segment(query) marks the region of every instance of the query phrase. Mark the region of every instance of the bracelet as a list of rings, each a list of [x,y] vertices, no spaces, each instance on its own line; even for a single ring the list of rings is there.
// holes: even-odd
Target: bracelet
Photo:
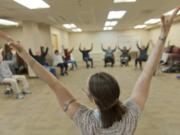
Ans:
[[[63,108],[64,112],[67,112],[70,104],[71,104],[77,100],[74,99],[72,99],[64,103],[64,107]]]
[[[159,40],[163,41],[163,43],[166,39],[166,37],[163,37],[159,36]]]

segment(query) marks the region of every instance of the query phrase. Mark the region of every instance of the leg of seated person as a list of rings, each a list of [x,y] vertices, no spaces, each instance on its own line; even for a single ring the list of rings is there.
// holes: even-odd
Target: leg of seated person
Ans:
[[[18,99],[22,99],[24,96],[20,93],[22,92],[19,87],[16,79],[12,78],[7,78],[3,80],[3,83],[9,83],[10,84],[12,89],[14,90],[16,94],[16,98]]]
[[[135,67],[136,69],[139,62],[139,58],[136,58],[135,61]]]
[[[89,58],[89,60],[91,63],[91,68],[93,68],[93,59],[91,58]]]
[[[139,66],[142,71],[142,60],[139,60]]]
[[[108,59],[106,58],[104,58],[104,67],[107,67]]]
[[[77,62],[75,60],[73,61],[75,68],[76,66],[76,70],[78,66],[77,67]]]
[[[88,58],[83,58],[83,60],[84,60],[86,64],[86,68],[89,68]]]
[[[68,63],[67,62],[63,62],[65,63],[63,64],[65,69],[64,72],[64,73],[68,75]]]
[[[31,93],[29,89],[29,84],[25,76],[23,75],[15,75],[11,78],[13,78],[21,82],[23,86],[23,88],[22,92],[25,94],[30,94]]]
[[[59,67],[61,71],[61,74],[63,77],[64,73],[64,64],[60,63],[56,66]]]
[[[113,57],[112,59],[111,57],[111,67],[113,67],[115,62]]]

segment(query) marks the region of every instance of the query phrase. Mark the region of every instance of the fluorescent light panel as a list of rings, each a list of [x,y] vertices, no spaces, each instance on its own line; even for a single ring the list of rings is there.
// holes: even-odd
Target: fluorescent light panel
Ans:
[[[158,18],[155,18],[147,20],[144,24],[155,24],[160,22],[161,20]]]
[[[108,19],[119,19],[123,17],[126,13],[126,11],[124,10],[120,10],[122,11],[110,11],[108,15]]]
[[[30,9],[34,9],[45,8],[49,8],[50,7],[47,3],[42,0],[13,0],[16,2],[23,6],[24,6]]]
[[[107,30],[112,30],[114,28],[112,27],[105,27],[102,29],[106,31]]]
[[[67,29],[71,29],[76,28],[78,27],[74,24],[63,24],[63,28],[64,27]]]
[[[172,15],[175,10],[174,8],[173,10],[171,10],[163,14],[166,16]],[[180,11],[176,14],[179,15],[180,15]]]
[[[146,27],[146,25],[137,25],[133,27],[136,29],[142,29]]]
[[[74,29],[71,30],[74,32],[82,32],[82,29],[78,28]]]
[[[114,3],[125,3],[136,2],[136,0],[114,0]]]
[[[16,22],[4,19],[0,19],[0,25],[12,26],[15,25],[15,26],[20,25]]]
[[[115,21],[106,21],[105,24],[105,26],[114,26],[119,22]]]

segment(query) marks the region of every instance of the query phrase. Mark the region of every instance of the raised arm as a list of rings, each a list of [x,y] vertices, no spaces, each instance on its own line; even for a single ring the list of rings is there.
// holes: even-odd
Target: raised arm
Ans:
[[[73,48],[69,51],[70,55],[74,50],[74,48]]]
[[[0,54],[2,57],[3,48],[0,48]]]
[[[163,50],[165,42],[172,24],[175,17],[180,8],[177,8],[175,12],[174,12],[172,16],[168,17],[166,17],[162,16],[161,18],[162,24],[161,29],[161,33],[158,39],[157,43],[152,52],[144,68],[144,69],[141,74],[136,83],[131,95],[131,98],[141,107],[142,111],[144,107],[148,97],[149,93],[150,84],[152,79],[152,77],[156,68],[157,68],[157,64],[159,63],[161,55],[162,55]]]
[[[146,51],[148,50],[150,45],[150,40],[147,44],[146,49],[145,47]]]
[[[81,43],[79,46],[79,51],[82,52],[81,47]]]
[[[114,53],[116,51],[117,47],[116,45],[115,48],[111,51]]]
[[[130,52],[131,48],[130,46],[129,49],[126,51]]]
[[[102,43],[101,46],[102,51],[106,52],[106,48],[105,50]]]
[[[90,52],[93,50],[93,43],[91,43],[91,48],[87,51]]]
[[[41,50],[41,54],[44,56],[46,56],[48,53],[49,48],[47,46],[45,51],[44,52],[44,47],[41,46],[40,48]]]
[[[137,41],[136,45],[139,50],[141,50],[141,49],[138,42]]]
[[[33,57],[34,57],[34,53],[33,55],[31,48],[29,48],[29,54]]]
[[[70,104],[66,113],[72,118],[75,113],[79,107],[80,105],[78,103],[74,102],[74,98],[62,84],[49,72],[42,66],[31,57],[25,50],[21,45],[17,44],[14,42],[12,42],[11,45],[15,50],[16,48],[17,53],[22,57],[27,64],[29,64],[34,71],[45,83],[49,85],[49,86],[56,95],[60,105],[65,110],[70,101],[74,103],[72,103]],[[6,37],[5,33],[4,36]]]

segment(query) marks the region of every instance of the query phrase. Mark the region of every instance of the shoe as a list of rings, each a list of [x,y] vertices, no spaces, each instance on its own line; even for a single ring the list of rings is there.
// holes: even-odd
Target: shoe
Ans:
[[[68,72],[66,70],[65,74],[68,75]]]
[[[85,67],[89,68],[91,66],[89,64]]]
[[[31,94],[32,92],[26,89],[25,88],[22,92],[23,95]]]
[[[24,98],[24,96],[23,95],[19,93],[19,94],[16,95],[16,99],[18,99],[19,100]]]
[[[10,95],[13,94],[13,90],[11,89],[7,89],[4,94],[6,95]]]

